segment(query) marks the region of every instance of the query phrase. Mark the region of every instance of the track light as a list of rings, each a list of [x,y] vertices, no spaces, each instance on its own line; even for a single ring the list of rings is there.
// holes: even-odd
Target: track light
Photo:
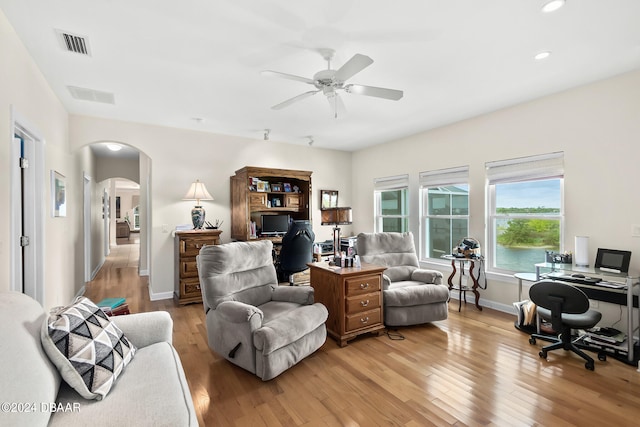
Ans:
[[[263,138],[266,142],[267,141],[269,140],[270,130],[271,129],[265,129]]]

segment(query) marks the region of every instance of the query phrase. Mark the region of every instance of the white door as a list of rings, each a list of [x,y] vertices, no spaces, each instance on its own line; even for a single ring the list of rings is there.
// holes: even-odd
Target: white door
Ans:
[[[44,220],[45,210],[43,193],[44,189],[44,151],[42,139],[32,135],[38,135],[15,119],[12,124],[15,137],[11,141],[11,213],[10,237],[11,247],[11,267],[10,271],[11,289],[28,295],[44,305]],[[16,113],[12,110],[14,117]]]

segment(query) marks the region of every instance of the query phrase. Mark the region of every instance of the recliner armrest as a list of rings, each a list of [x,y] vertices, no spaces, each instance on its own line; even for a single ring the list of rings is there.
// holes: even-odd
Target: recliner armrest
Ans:
[[[314,303],[314,288],[310,286],[273,286],[272,301],[278,301],[291,302],[303,305],[310,305]]]
[[[391,284],[391,280],[388,275],[383,274],[382,276],[383,282],[383,290],[385,290],[389,288]]]
[[[411,276],[411,280],[417,281],[425,283],[436,284],[442,284],[442,280],[443,276],[441,272],[434,270],[421,269],[417,269],[412,272]]]
[[[219,304],[216,310],[217,315],[227,322],[236,323],[246,323],[251,321],[254,316],[258,316],[260,325],[264,316],[263,312],[258,307],[237,301],[226,301]]]
[[[173,320],[167,311],[156,311],[154,312],[139,313],[112,317],[110,319],[125,335],[136,347],[142,348],[155,343],[164,342],[172,343],[172,336]]]
[[[265,324],[254,333],[253,338],[254,347],[265,355],[269,354],[278,349],[295,342],[324,324],[328,316],[328,311],[326,307],[320,303],[316,303],[311,305],[298,307],[297,309],[288,312]]]

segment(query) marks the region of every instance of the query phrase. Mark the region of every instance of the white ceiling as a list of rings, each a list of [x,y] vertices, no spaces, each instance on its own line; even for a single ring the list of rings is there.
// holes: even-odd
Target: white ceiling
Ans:
[[[640,68],[640,0],[568,0],[565,6],[552,14],[540,12],[545,0],[320,0],[234,0],[224,1],[202,0],[0,0],[0,6],[69,113],[263,139],[264,129],[271,129],[270,140],[306,145],[312,135],[315,147],[354,150],[416,133],[632,70]],[[394,101],[343,93],[347,114],[334,120],[324,95],[318,94],[277,112],[269,107],[313,88],[303,83],[261,75],[261,70],[274,70],[310,78],[326,66],[319,49],[328,47],[336,51],[333,68],[338,68],[357,52],[371,57],[375,62],[348,82],[404,90],[404,98]],[[89,38],[90,57],[64,51],[54,30],[62,30]],[[113,93],[116,105],[73,99],[67,85]],[[548,59],[536,62],[532,56],[547,49],[553,52]]]

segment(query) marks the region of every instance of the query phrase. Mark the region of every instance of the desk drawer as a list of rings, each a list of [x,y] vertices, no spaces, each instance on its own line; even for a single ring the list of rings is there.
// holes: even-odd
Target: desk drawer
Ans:
[[[347,298],[346,301],[346,314],[348,315],[357,313],[378,308],[381,306],[380,296],[381,297],[380,291],[375,293],[360,295],[355,297]]]
[[[378,308],[360,313],[349,315],[346,316],[346,326],[345,328],[346,332],[352,331],[381,323],[381,309],[379,306]]]
[[[364,276],[351,278],[345,280],[346,286],[345,292],[347,296],[352,296],[361,294],[377,292],[381,289],[381,280],[380,275],[370,275]]]

